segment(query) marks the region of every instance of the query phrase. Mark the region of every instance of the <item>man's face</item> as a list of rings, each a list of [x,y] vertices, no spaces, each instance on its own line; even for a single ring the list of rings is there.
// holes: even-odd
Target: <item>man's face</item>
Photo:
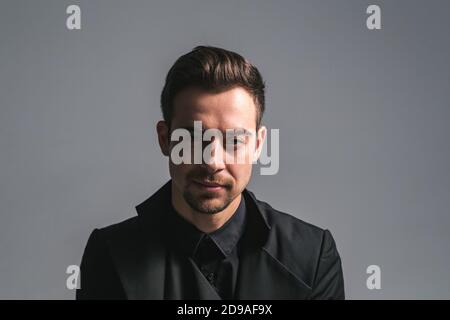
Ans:
[[[223,139],[212,138],[212,141],[200,142],[202,154],[208,144],[210,152],[206,153],[212,157],[206,162],[203,157],[201,163],[195,164],[193,160],[188,163],[174,164],[172,158],[168,163],[173,184],[173,190],[181,195],[186,203],[196,212],[214,214],[222,211],[244,190],[250,180],[252,168],[252,162],[259,157],[266,133],[266,127],[261,127],[256,132],[256,107],[252,96],[244,88],[236,87],[220,93],[212,93],[196,88],[188,88],[176,95],[173,103],[174,109],[170,133],[177,129],[182,128],[190,130],[193,136],[194,121],[201,121],[202,130],[217,129],[222,133]],[[163,120],[157,126],[160,145],[165,155],[171,156],[171,151],[178,142],[174,141],[170,142],[169,129]],[[227,140],[227,129],[234,129],[234,133],[229,130]],[[246,161],[237,161],[238,156]],[[192,147],[195,139],[191,139]]]

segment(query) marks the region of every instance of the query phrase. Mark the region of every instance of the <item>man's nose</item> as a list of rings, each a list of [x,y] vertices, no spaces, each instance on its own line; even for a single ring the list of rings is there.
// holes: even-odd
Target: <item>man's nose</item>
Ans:
[[[210,144],[204,155],[204,165],[211,173],[221,170],[225,168],[224,156],[224,152],[222,144],[218,139],[213,139],[213,140]]]

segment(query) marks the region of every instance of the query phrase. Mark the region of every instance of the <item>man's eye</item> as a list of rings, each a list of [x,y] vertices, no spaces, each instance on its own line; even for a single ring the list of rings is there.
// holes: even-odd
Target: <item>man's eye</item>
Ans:
[[[233,141],[234,144],[236,145],[244,143],[244,141],[240,139],[236,138],[234,138]]]

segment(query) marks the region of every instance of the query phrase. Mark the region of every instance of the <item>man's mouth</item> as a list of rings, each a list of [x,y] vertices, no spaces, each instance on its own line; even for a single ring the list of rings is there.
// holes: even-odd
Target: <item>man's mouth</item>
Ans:
[[[219,191],[226,187],[225,186],[221,184],[207,181],[199,180],[193,180],[194,185],[208,191]]]

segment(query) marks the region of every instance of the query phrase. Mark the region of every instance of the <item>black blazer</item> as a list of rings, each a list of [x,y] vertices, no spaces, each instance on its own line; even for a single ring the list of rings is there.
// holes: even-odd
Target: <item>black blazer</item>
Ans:
[[[168,250],[164,214],[168,209],[171,199],[171,180],[148,199],[136,207],[138,215],[122,222],[100,229],[95,229],[89,237],[81,263],[81,285],[76,294],[76,299],[220,299],[217,293],[198,268],[191,258],[175,256]],[[257,200],[251,191],[244,190],[243,194],[246,202],[248,216],[247,229],[243,235],[244,246],[240,253],[238,277],[236,287],[236,299],[344,299],[344,284],[341,260],[331,233],[287,214],[274,209],[267,203]],[[179,269],[188,268],[191,273],[189,277],[180,277]]]

